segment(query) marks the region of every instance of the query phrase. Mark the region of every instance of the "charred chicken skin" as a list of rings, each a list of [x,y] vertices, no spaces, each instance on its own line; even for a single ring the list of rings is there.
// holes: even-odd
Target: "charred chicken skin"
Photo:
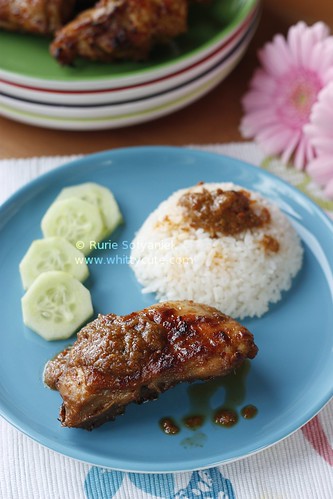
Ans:
[[[60,412],[60,420],[63,426],[83,428],[90,430],[124,412],[125,406],[133,401],[138,403],[155,398],[162,392],[178,383],[186,381],[203,380],[225,375],[238,367],[247,358],[253,359],[257,352],[253,336],[248,330],[233,319],[223,314],[214,308],[188,301],[176,301],[157,304],[126,316],[102,315],[81,330],[75,343],[46,364],[44,375],[44,381],[50,388],[58,390],[63,400]]]
[[[0,28],[15,31],[21,31],[43,35],[52,34],[61,27],[64,23],[68,21],[74,10],[75,0],[0,0]]]
[[[105,61],[111,61],[119,59],[126,59],[141,60],[146,58],[154,44],[170,39],[186,31],[187,25],[188,4],[187,0],[100,0],[94,7],[83,12],[61,30],[57,34],[51,46],[51,53],[61,64],[70,64],[78,56],[94,60]]]

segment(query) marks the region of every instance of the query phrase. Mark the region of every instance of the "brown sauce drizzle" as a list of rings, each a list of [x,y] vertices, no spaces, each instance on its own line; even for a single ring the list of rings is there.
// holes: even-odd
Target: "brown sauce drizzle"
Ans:
[[[245,419],[251,419],[255,417],[257,415],[258,411],[257,407],[254,407],[256,406],[250,404],[242,408],[241,413],[242,417]]]
[[[278,240],[273,237],[269,235],[265,234],[263,238],[260,242],[264,248],[264,249],[266,252],[270,252],[277,253],[278,252],[280,248],[280,244]]]
[[[169,435],[174,435],[179,433],[180,429],[176,424],[172,418],[165,417],[160,420],[160,426],[161,428],[164,432],[165,433]]]
[[[183,419],[184,423],[184,424],[186,427],[190,429],[195,430],[199,428],[203,425],[204,421],[204,417],[201,415],[192,415],[194,416],[189,416]]]
[[[228,428],[234,426],[238,421],[238,417],[237,413],[233,410],[222,407],[215,412],[213,419],[215,423],[221,426],[227,427]]]
[[[190,413],[182,419],[182,425],[194,432],[193,436],[182,441],[181,445],[186,447],[195,446],[202,446],[207,436],[199,430],[207,419],[224,428],[231,428],[239,421],[239,414],[245,419],[251,419],[256,416],[258,410],[254,405],[250,404],[243,406],[246,394],[246,381],[250,368],[250,363],[247,359],[237,370],[224,377],[213,379],[209,381],[191,384],[187,389],[190,401]],[[169,417],[165,417],[160,420],[160,427],[167,435],[174,435],[180,432],[181,428]],[[218,395],[221,387],[224,391],[222,404],[218,409],[214,409],[214,403],[213,399]],[[200,445],[194,440],[196,435],[200,441]]]
[[[248,192],[242,190],[238,191],[224,191],[219,188],[214,191],[209,191],[203,187],[202,192],[188,192],[182,195],[177,203],[185,209],[185,216],[190,226],[196,229],[200,228],[209,233],[211,238],[216,238],[219,234],[228,235],[236,235],[248,229],[258,228],[270,222],[270,213],[268,209],[264,207],[259,207],[255,210],[256,201],[251,200]]]

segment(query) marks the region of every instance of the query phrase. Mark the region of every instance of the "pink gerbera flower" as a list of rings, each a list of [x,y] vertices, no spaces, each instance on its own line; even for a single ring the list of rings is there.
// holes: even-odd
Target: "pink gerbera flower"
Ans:
[[[302,21],[290,28],[286,40],[282,35],[278,35],[259,52],[259,58],[263,67],[256,71],[250,85],[250,89],[243,99],[245,114],[241,124],[241,131],[246,138],[254,138],[267,154],[274,155],[282,155],[282,159],[285,164],[294,156],[294,164],[299,169],[304,168],[308,162],[314,158],[314,151],[308,137],[304,132],[304,127],[309,121],[310,113],[313,105],[317,100],[318,94],[327,82],[333,80],[333,38],[329,36],[328,27],[322,23],[317,23],[311,27],[306,26]]]
[[[327,87],[323,89],[319,95],[317,103],[314,105],[310,119],[310,124],[305,127],[305,131],[311,143],[315,150],[317,157],[310,162],[308,166],[308,172],[318,184],[324,187],[325,194],[333,198],[333,83],[330,83]]]

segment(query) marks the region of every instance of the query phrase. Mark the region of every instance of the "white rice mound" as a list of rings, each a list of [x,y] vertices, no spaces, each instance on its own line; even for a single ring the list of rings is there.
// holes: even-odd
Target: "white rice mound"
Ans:
[[[268,208],[271,215],[271,221],[260,228],[248,229],[236,235],[212,238],[202,229],[193,229],[184,219],[184,208],[176,203],[185,192],[199,192],[204,188],[210,191],[219,188],[223,190],[246,190],[231,183],[210,183],[179,190],[158,206],[149,216],[141,227],[132,243],[130,263],[139,283],[143,285],[143,293],[156,293],[159,300],[189,300],[213,306],[228,315],[239,318],[261,316],[268,310],[269,304],[280,300],[282,291],[286,291],[291,287],[292,279],[302,266],[303,251],[298,235],[287,218],[278,208],[256,193],[249,191],[252,200],[257,200],[258,206]],[[266,252],[261,241],[264,235],[273,236],[280,244],[279,252]]]

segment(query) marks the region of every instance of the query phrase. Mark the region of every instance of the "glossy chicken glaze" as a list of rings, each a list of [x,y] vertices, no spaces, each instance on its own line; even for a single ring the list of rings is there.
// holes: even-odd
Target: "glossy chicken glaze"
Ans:
[[[60,413],[60,419],[63,426],[76,427],[91,429],[123,412],[126,405],[131,402],[141,402],[155,397],[160,393],[180,382],[223,376],[239,366],[247,358],[254,358],[257,352],[252,335],[247,329],[234,320],[211,307],[187,301],[164,302],[126,316],[102,315],[81,330],[74,345],[60,354],[46,365],[44,376],[45,383],[50,387],[59,391],[63,399],[63,403]]]

